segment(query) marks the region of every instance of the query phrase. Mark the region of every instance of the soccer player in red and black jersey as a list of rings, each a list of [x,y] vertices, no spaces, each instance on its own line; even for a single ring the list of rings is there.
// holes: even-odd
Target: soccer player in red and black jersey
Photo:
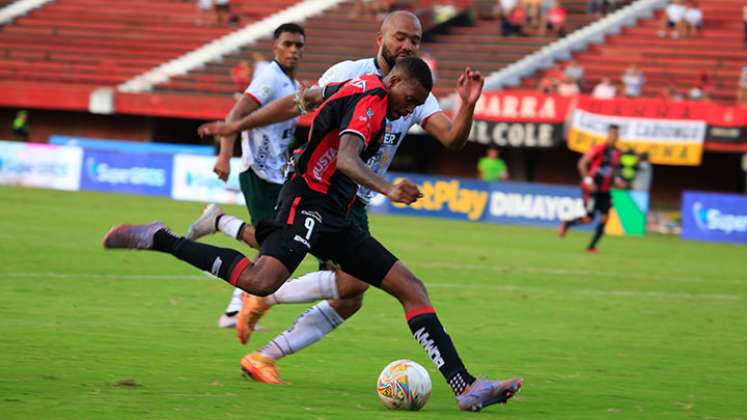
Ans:
[[[579,159],[577,166],[582,179],[583,197],[586,215],[572,220],[561,222],[560,237],[564,236],[569,228],[578,224],[587,224],[592,222],[596,212],[600,212],[600,219],[591,242],[587,248],[588,252],[595,253],[597,244],[603,234],[608,219],[609,211],[612,205],[610,190],[613,185],[621,187],[622,181],[619,177],[621,151],[615,147],[619,137],[619,127],[615,125],[610,125],[605,143],[596,145]]]
[[[336,262],[344,272],[382,289],[396,298],[402,304],[408,324],[414,337],[426,351],[453,390],[460,410],[475,411],[496,403],[504,403],[517,392],[523,383],[523,379],[497,380],[477,379],[468,372],[430,302],[425,286],[404,264],[368,233],[351,223],[350,209],[360,185],[386,195],[392,202],[411,204],[422,196],[417,186],[406,179],[393,184],[369,168],[364,161],[375,152],[384,140],[385,119],[395,120],[410,113],[425,101],[433,86],[430,71],[425,61],[409,56],[399,61],[383,79],[376,75],[367,75],[347,82],[315,112],[308,141],[301,152],[295,156],[293,172],[281,190],[274,221],[263,220],[256,227],[256,237],[261,246],[259,256],[254,263],[237,251],[195,242],[175,236],[160,222],[143,225],[123,225],[113,228],[104,239],[104,247],[144,249],[169,253],[254,295],[268,296],[281,286],[309,252],[319,258]]]

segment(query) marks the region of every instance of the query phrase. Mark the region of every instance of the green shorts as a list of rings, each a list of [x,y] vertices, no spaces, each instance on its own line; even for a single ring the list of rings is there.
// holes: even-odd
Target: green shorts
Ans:
[[[370,234],[369,228],[368,217],[366,206],[363,202],[356,198],[351,210],[351,214],[352,224],[356,226],[366,233]]]
[[[275,212],[275,208],[282,185],[269,182],[257,176],[251,168],[239,174],[239,178],[240,188],[245,198],[246,206],[251,217],[252,224],[255,225],[261,220],[274,218]]]

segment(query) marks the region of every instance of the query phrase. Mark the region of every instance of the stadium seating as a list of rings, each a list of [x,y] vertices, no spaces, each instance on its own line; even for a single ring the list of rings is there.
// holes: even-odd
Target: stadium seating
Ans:
[[[10,24],[0,27],[0,82],[14,82],[23,81],[69,85],[102,86],[113,86],[228,33],[235,29],[228,26],[199,26],[196,22],[196,2],[175,0],[131,0],[124,2],[112,0],[58,0],[33,11]],[[253,0],[233,0],[234,11],[240,15],[242,23],[262,18],[294,3],[298,0],[277,0],[270,2],[257,2]]]
[[[727,102],[734,101],[740,68],[747,63],[747,52],[742,43],[742,29],[741,12],[744,2],[740,0],[725,0],[717,2],[699,2],[704,14],[704,29],[700,35],[691,39],[679,39],[661,38],[657,36],[662,11],[656,18],[643,20],[635,27],[624,30],[621,34],[608,37],[603,44],[596,45],[574,56],[585,69],[585,81],[582,91],[587,92],[605,76],[618,81],[626,67],[632,63],[637,63],[647,76],[643,96],[655,97],[670,86],[684,92],[694,85],[701,72],[705,72],[714,84],[712,99]],[[539,80],[551,72],[557,73],[566,63],[560,63],[553,69],[538,73],[535,77],[524,79],[523,88],[535,88]]]
[[[486,75],[555,40],[551,37],[503,37],[498,35],[498,23],[494,20],[479,19],[474,26],[447,26],[446,32],[423,44],[422,49],[432,50],[432,55],[437,59],[439,80],[434,90],[438,97],[452,92],[457,77],[467,64],[479,69]],[[318,17],[311,18],[304,24],[308,37],[306,53],[298,74],[299,80],[316,80],[327,67],[341,60],[360,58],[373,55],[377,49],[372,35],[378,31],[379,21],[374,18],[349,18],[350,2],[346,2]],[[267,38],[254,45],[247,46],[238,53],[230,56],[221,62],[211,63],[202,69],[194,71],[156,87],[156,91],[174,93],[195,93],[219,95],[231,95],[237,89],[230,77],[230,70],[241,57],[249,57],[254,51],[267,55],[271,48],[271,40]],[[568,21],[570,31],[582,26],[592,20],[585,13],[586,4],[585,0],[569,0],[563,4],[569,12]],[[461,2],[462,7],[470,2]]]

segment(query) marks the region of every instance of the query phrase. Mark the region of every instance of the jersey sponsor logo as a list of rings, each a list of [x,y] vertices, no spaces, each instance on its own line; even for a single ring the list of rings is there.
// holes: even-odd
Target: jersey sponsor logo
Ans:
[[[699,229],[703,231],[709,231],[714,230],[723,232],[729,234],[736,232],[747,232],[747,215],[722,213],[719,209],[712,208],[708,209],[699,201],[693,204],[692,208],[694,220]]]
[[[402,133],[398,132],[392,133],[386,132],[382,137],[382,145],[395,146],[399,144],[402,135]]]
[[[301,243],[310,249],[311,247],[308,241],[304,238],[298,235],[295,235],[293,239],[296,241]]]
[[[319,212],[315,211],[301,210],[301,214],[314,218],[317,222],[322,223],[323,221],[321,214]]]
[[[422,327],[414,333],[416,339],[426,351],[428,355],[438,368],[442,367],[446,363],[441,355],[440,351],[435,344],[433,340],[429,338],[429,333],[425,331],[425,327]]]
[[[217,277],[219,275],[219,271],[222,265],[222,261],[220,257],[217,257],[214,262],[210,271],[213,275]]]
[[[314,179],[321,182],[323,173],[325,172],[336,159],[337,149],[330,148],[322,154],[317,160],[314,165],[312,171]]]
[[[359,79],[355,79],[351,81],[350,80],[350,85],[358,88],[363,91],[367,90],[366,89],[366,81],[364,80]]]

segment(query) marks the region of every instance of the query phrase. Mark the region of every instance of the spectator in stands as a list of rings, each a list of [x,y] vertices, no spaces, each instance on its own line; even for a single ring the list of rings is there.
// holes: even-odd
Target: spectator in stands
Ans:
[[[747,105],[747,66],[743,66],[741,69],[740,78],[738,84],[737,99],[737,103],[744,105]]]
[[[671,101],[678,102],[684,100],[684,95],[671,83],[662,89],[662,94],[661,92],[660,98],[666,101]]]
[[[671,37],[676,40],[685,34],[685,16],[687,11],[683,3],[683,0],[673,0],[667,7],[661,21],[661,27],[658,33],[658,37],[666,37],[667,33],[667,30],[671,30]]]
[[[249,85],[252,79],[253,73],[253,67],[249,61],[245,59],[241,59],[231,70],[231,77],[235,85],[237,94],[235,96],[242,94]]]
[[[709,100],[714,86],[709,76],[705,71],[701,71],[697,77],[688,93],[688,97],[693,100]]]
[[[685,33],[687,37],[692,37],[697,36],[702,28],[703,14],[696,1],[690,1],[687,6],[684,22],[685,29]]]
[[[541,12],[542,0],[523,0],[521,1],[526,17],[526,21],[524,27],[529,30],[535,32],[539,31],[542,19]]]
[[[625,96],[629,98],[635,98],[641,96],[643,86],[645,83],[645,78],[644,74],[635,64],[631,64],[623,74],[622,79],[625,89]]]
[[[743,9],[743,29],[744,43],[746,47],[747,45],[747,4],[746,4]]]
[[[560,2],[556,0],[548,11],[543,19],[544,21],[541,28],[542,34],[548,31],[555,36],[560,37],[564,36],[567,16],[566,10],[561,6]]]
[[[436,59],[432,55],[430,49],[425,49],[421,51],[420,57],[428,66],[431,72],[432,78],[434,85],[437,81],[437,70],[438,64]]]
[[[589,0],[587,4],[587,13],[596,17],[601,17],[607,14],[609,11],[611,4],[610,0]]]
[[[561,96],[575,96],[580,94],[580,90],[578,84],[571,78],[565,75],[557,86],[557,94]]]
[[[12,132],[16,140],[26,142],[29,138],[28,113],[26,110],[20,110],[17,114],[13,122],[12,127]]]
[[[600,83],[595,86],[592,92],[592,97],[599,99],[611,99],[615,98],[616,94],[616,87],[612,84],[610,79],[605,77],[601,81]]]
[[[519,0],[497,0],[496,15],[500,22],[500,34],[503,36],[511,36],[515,34],[522,35],[526,16],[523,9],[519,4]]]
[[[547,75],[542,78],[538,84],[537,89],[540,93],[547,95],[555,94],[557,82],[557,80],[549,75]]]
[[[564,76],[569,77],[575,81],[580,87],[583,81],[584,72],[584,68],[580,65],[579,65],[577,61],[572,59],[566,66],[564,70]]]
[[[373,16],[382,17],[391,9],[391,1],[387,0],[356,0],[350,15],[351,17],[368,16]]]
[[[649,159],[649,155],[646,151],[639,155],[638,161],[639,160],[635,177],[632,188],[638,191],[649,191],[651,187],[653,172],[653,167]]]
[[[197,26],[207,26],[211,24],[211,14],[213,6],[212,0],[197,0],[198,16],[196,22]]]
[[[214,8],[217,25],[221,26],[225,23],[228,23],[231,15],[230,4],[230,0],[214,0]]]
[[[487,150],[486,155],[479,160],[477,167],[480,179],[487,181],[507,180],[509,177],[507,165],[503,160],[499,158],[499,152],[497,148],[493,147],[489,147]]]
[[[631,148],[627,148],[622,153],[620,157],[620,178],[623,180],[625,188],[631,188],[636,177],[639,161],[639,155]]]

